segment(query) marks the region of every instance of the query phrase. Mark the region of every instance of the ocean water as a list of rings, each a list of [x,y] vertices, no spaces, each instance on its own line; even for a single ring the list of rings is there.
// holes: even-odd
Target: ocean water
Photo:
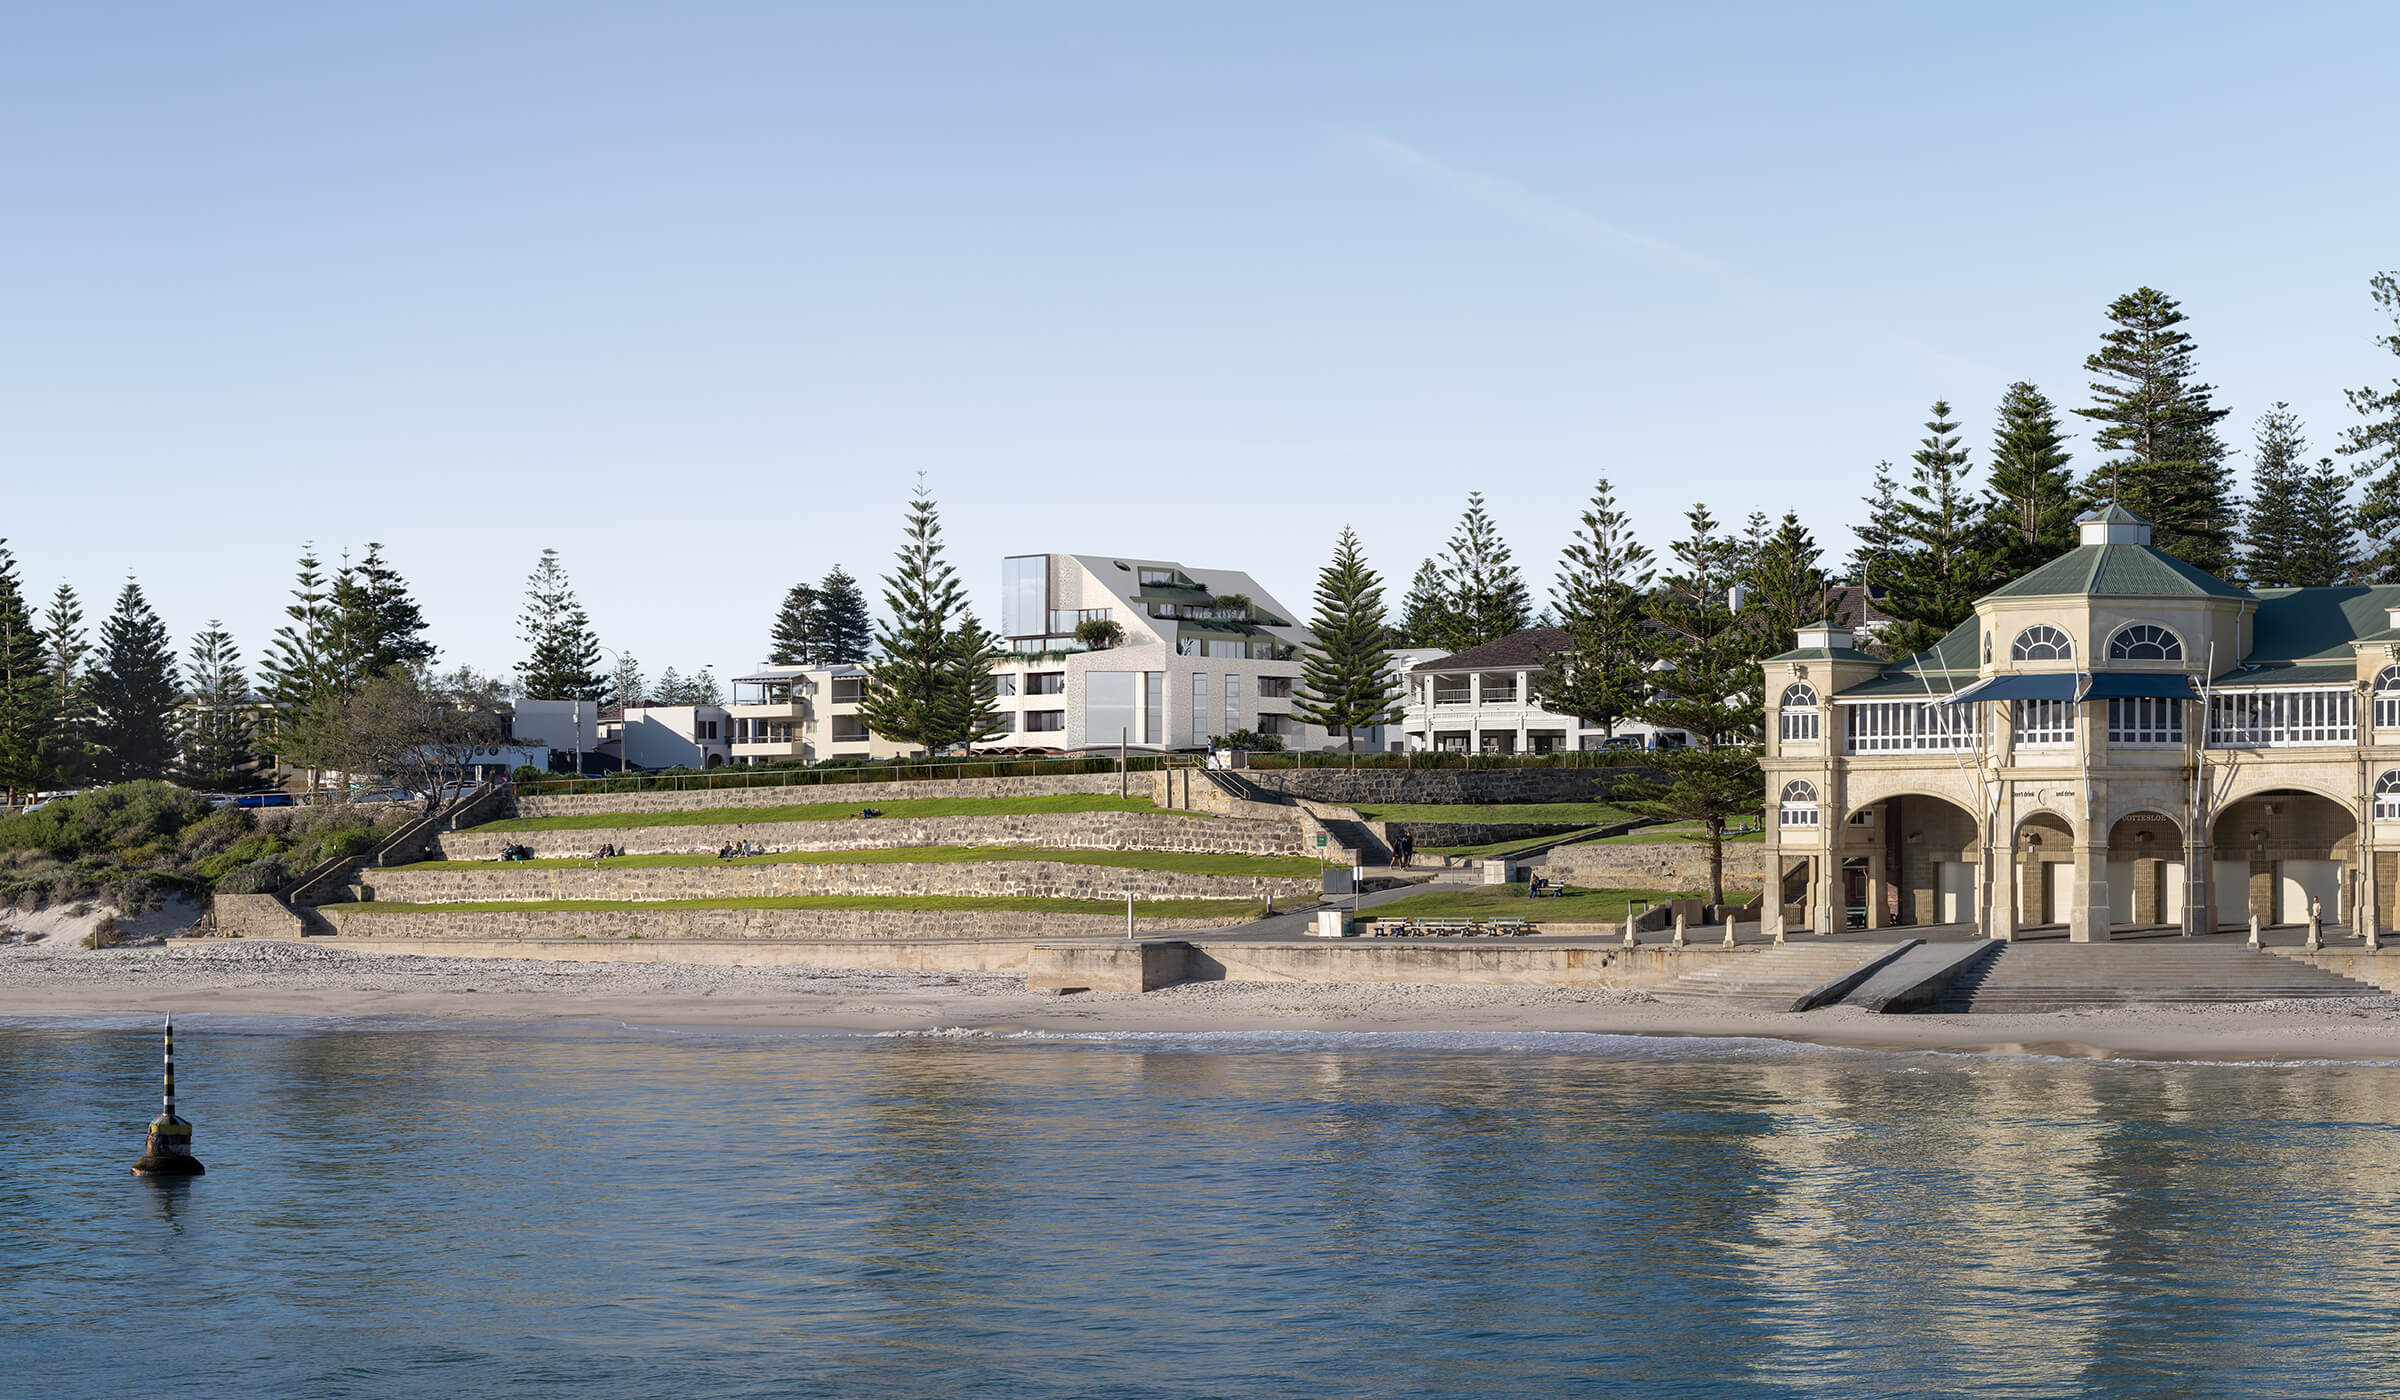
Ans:
[[[1582,1036],[1263,1035],[938,1038],[199,1020],[179,1024],[180,1096],[208,1176],[161,1186],[126,1174],[155,1105],[155,1028],[146,1022],[0,1026],[1,1392],[28,1395],[484,1396],[2343,1396],[2400,1394],[2400,1067],[2152,1064],[1844,1052],[1763,1043]]]

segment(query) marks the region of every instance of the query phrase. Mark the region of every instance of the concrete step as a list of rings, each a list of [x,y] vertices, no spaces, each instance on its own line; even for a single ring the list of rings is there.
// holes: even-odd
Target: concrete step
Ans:
[[[1668,1001],[1697,1002],[1742,1009],[1802,1011],[1840,999],[1890,960],[1919,944],[1913,940],[1896,944],[1791,945],[1739,951],[1711,959],[1709,965],[1652,990],[1652,995]]]
[[[1944,1012],[2038,1011],[2135,1004],[2187,1004],[2387,995],[2372,985],[2278,955],[2235,946],[2067,944],[1995,944],[1989,957],[1968,967],[1938,994],[1932,1009]]]

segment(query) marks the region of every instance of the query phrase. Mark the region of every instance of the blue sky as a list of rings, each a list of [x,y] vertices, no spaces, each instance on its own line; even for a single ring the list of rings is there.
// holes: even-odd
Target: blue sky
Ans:
[[[923,471],[987,623],[1003,554],[1047,549],[1145,555],[1246,570],[1298,608],[1341,525],[1355,525],[1395,594],[1481,488],[1539,592],[1595,476],[1606,474],[1660,547],[1691,505],[1798,512],[1838,554],[1874,461],[1906,458],[1937,395],[1954,403],[1981,466],[1994,402],[2020,376],[2074,407],[2109,299],[2146,282],[2182,299],[2236,441],[2279,398],[2302,413],[2321,452],[2350,419],[2340,391],[2394,375],[2365,281],[2399,262],[2389,65],[2400,17],[2390,6],[1952,6],[632,5],[18,6],[1,12],[0,525],[36,594],[72,581],[95,614],[132,572],[181,638],[221,616],[254,658],[277,623],[295,554],[380,541],[421,595],[446,661],[508,668],[523,578],[544,546],[558,547],[603,638],[658,670],[753,663],[782,590],[837,563],[870,580],[888,568],[907,491]]]

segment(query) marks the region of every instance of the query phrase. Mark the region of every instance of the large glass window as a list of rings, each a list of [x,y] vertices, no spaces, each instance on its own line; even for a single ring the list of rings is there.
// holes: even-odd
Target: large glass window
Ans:
[[[2288,747],[2352,743],[2356,738],[2354,692],[2344,689],[2221,692],[2210,697],[2208,742],[2211,747]]]
[[[1229,674],[1224,675],[1224,705],[1225,733],[1242,728],[1242,693],[1241,689],[1242,679],[1239,674]]]
[[[1196,744],[1205,742],[1215,731],[1211,725],[1209,681],[1207,673],[1195,672],[1191,679],[1191,706],[1192,742]]]
[[[1818,742],[1820,735],[1816,692],[1805,683],[1788,686],[1781,698],[1779,721],[1779,738],[1785,742]]]
[[[2116,698],[2108,701],[2108,739],[2112,746],[2182,746],[2185,736],[2183,701],[2165,698]]]
[[[1844,706],[1847,719],[1846,749],[1853,753],[1945,751],[1972,750],[1976,734],[1976,705],[1903,701]]]
[[[1142,741],[1151,744],[1164,743],[1163,710],[1164,672],[1146,672],[1144,676],[1144,712]]]
[[[1084,741],[1091,745],[1114,744],[1121,740],[1138,738],[1137,687],[1141,672],[1086,672],[1084,679],[1085,718]]]
[[[2181,660],[2183,656],[2182,643],[2176,635],[2161,626],[2145,623],[2129,625],[2121,629],[2110,639],[2108,654],[2110,660]]]
[[[2021,631],[2012,647],[2012,658],[2017,661],[2047,661],[2070,660],[2074,657],[2072,641],[2060,630],[2047,624],[2038,624]]]
[[[1047,610],[1047,555],[1006,557],[1003,562],[1003,586],[1001,616],[1001,634],[1011,637],[1041,636],[1046,632]]]
[[[1030,673],[1026,675],[1025,695],[1055,695],[1064,694],[1066,689],[1066,677],[1064,672],[1049,672],[1045,673]]]
[[[1781,793],[1779,822],[1782,827],[1816,827],[1821,825],[1821,814],[1817,793],[1812,784],[1804,780],[1795,780],[1786,784]]]
[[[2074,742],[2075,705],[2069,700],[2017,700],[2015,704],[2015,743],[2021,747],[2052,747],[2070,745]]]
[[[1065,712],[1061,710],[1049,710],[1045,711],[1024,711],[1024,731],[1029,732],[1054,732],[1063,731]]]
[[[2400,665],[2392,665],[2381,670],[2375,679],[2372,723],[2379,728],[2400,727]]]

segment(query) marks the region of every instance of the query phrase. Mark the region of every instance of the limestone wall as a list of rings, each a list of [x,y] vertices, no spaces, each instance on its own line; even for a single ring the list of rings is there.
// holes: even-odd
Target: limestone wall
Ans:
[[[212,901],[216,929],[220,934],[245,938],[298,938],[304,936],[305,926],[301,917],[272,894],[217,894]]]
[[[516,800],[516,814],[523,817],[550,817],[605,812],[677,811],[831,803],[871,806],[882,802],[909,799],[997,798],[1073,794],[1118,795],[1120,776],[1112,772],[1070,775],[948,779],[897,782],[785,785],[746,787],[693,790],[522,796]],[[1148,774],[1135,774],[1131,781],[1131,792],[1145,794],[1150,780]]]
[[[1568,883],[1591,887],[1702,891],[1708,888],[1708,847],[1701,843],[1586,842],[1556,848],[1543,859],[1543,873]],[[1724,846],[1725,882],[1728,893],[1751,893],[1763,889],[1765,848],[1761,842],[1729,842]]]
[[[729,821],[722,824],[444,834],[437,843],[440,858],[458,860],[496,859],[509,843],[528,845],[541,857],[589,858],[606,843],[630,853],[706,854],[743,840],[763,845],[771,852],[883,849],[923,846],[1022,846],[1085,850],[1130,850],[1255,855],[1304,855],[1301,828],[1288,812],[1272,820],[1206,819],[1163,813],[1096,812],[765,823]]]
[[[330,937],[311,940],[319,945],[367,952],[613,963],[686,963],[721,966],[795,966],[841,969],[982,973],[1024,975],[1037,942],[1024,938],[978,940],[969,938],[845,940],[766,939],[707,942],[664,939],[492,938],[446,936],[434,939]]]
[[[1394,803],[1508,803],[1604,801],[1630,768],[1554,769],[1434,770],[1313,768],[1296,770],[1248,770],[1241,774],[1256,786],[1325,802],[1355,806]]]
[[[495,912],[365,911],[347,905],[328,905],[317,911],[342,938],[484,941],[547,940],[702,940],[735,941],[895,939],[1026,939],[1123,934],[1123,916],[997,911],[942,910],[938,911],[776,909]],[[1245,919],[1136,919],[1137,932],[1228,926]]]
[[[379,870],[363,872],[360,887],[366,900],[407,903],[567,900],[640,901],[818,895],[1035,897],[1121,900],[1129,892],[1142,899],[1189,898],[1258,900],[1312,897],[1322,890],[1318,877],[1216,875],[1049,861],[993,861],[938,863],[724,863],[671,867],[535,867],[498,863],[471,870]]]
[[[1567,834],[1586,829],[1590,823],[1509,822],[1505,823],[1411,822],[1378,823],[1389,830],[1406,832],[1418,848],[1479,845],[1507,841],[1535,842],[1544,837]]]

